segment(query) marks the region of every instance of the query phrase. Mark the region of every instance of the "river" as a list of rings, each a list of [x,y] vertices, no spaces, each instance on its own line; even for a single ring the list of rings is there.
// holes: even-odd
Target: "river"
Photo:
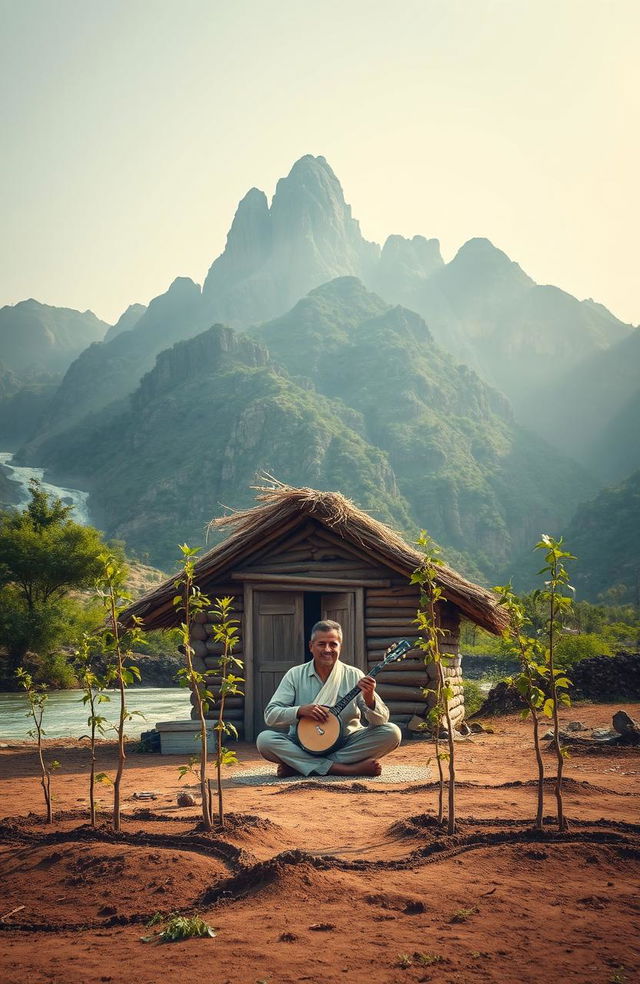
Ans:
[[[21,499],[17,507],[22,507],[30,501],[29,486],[29,481],[34,478],[40,481],[44,491],[60,499],[66,504],[70,504],[73,508],[71,518],[76,522],[83,525],[90,525],[90,520],[87,503],[89,495],[84,491],[59,487],[43,480],[44,472],[42,468],[12,465],[13,453],[9,452],[0,452],[0,464],[8,470],[10,479],[14,481],[20,486]]]
[[[189,691],[182,688],[133,688],[127,691],[127,706],[130,711],[141,711],[146,718],[136,717],[125,725],[125,732],[132,737],[138,737],[141,732],[152,729],[159,721],[189,720],[190,716],[190,706]],[[45,707],[43,723],[47,738],[79,737],[87,733],[88,710],[82,702],[80,690],[50,692]],[[28,733],[33,727],[33,720],[27,716],[29,707],[26,695],[21,693],[0,693],[0,742],[5,742],[30,740]],[[119,694],[115,691],[109,691],[110,702],[100,705],[100,713],[110,721],[117,722],[119,710]],[[115,732],[109,731],[104,737],[115,737]]]

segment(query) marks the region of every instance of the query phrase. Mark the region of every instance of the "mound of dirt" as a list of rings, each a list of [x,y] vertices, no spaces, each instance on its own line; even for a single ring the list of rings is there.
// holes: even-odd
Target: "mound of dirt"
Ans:
[[[57,845],[28,845],[17,851],[13,848],[2,850],[3,890],[3,906],[7,910],[24,905],[12,922],[21,925],[55,927],[135,921],[153,915],[157,910],[166,911],[191,905],[206,889],[228,877],[230,869],[218,859],[171,848],[149,848],[126,844],[68,842]]]

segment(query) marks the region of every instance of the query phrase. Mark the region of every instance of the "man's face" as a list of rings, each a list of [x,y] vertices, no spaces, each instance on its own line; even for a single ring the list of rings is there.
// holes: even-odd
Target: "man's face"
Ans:
[[[313,657],[314,662],[317,669],[326,669],[331,670],[340,656],[341,644],[339,636],[336,630],[321,632],[317,632],[312,641],[309,642],[309,649]]]

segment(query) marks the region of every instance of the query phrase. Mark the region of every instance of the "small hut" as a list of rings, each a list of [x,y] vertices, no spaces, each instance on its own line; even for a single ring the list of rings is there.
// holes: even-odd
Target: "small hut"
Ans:
[[[388,647],[401,637],[415,638],[418,588],[408,582],[411,574],[421,562],[423,556],[388,527],[375,520],[340,494],[280,485],[258,490],[258,506],[214,520],[213,527],[229,529],[231,535],[196,561],[195,581],[207,597],[234,596],[234,612],[240,620],[240,644],[236,653],[244,662],[244,697],[228,698],[225,717],[236,725],[241,736],[250,741],[264,728],[263,710],[287,669],[309,658],[307,642],[312,624],[321,619],[334,619],[342,624],[344,635],[342,658],[366,671],[379,662]],[[455,726],[465,717],[458,630],[463,617],[496,634],[505,628],[507,619],[492,593],[468,581],[446,565],[439,565],[438,578],[443,594],[438,613],[440,626],[445,630],[440,649],[446,658],[444,671],[454,692],[449,708]],[[429,703],[422,690],[433,685],[418,650],[400,662],[392,664],[378,676],[378,689],[397,725],[406,726],[414,715],[424,716]],[[175,592],[173,576],[131,606],[124,617],[140,616],[144,629],[171,628],[180,622],[172,602]],[[192,635],[196,669],[215,670],[219,653],[207,613],[198,613]]]

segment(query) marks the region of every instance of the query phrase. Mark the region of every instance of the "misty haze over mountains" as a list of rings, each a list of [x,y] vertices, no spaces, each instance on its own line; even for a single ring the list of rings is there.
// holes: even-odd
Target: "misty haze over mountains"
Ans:
[[[325,158],[305,156],[279,181],[270,206],[264,192],[252,188],[239,203],[223,252],[212,264],[202,287],[181,276],[147,307],[134,303],[112,327],[90,314],[48,307],[32,300],[0,310],[0,438],[24,462],[48,467],[54,477],[91,491],[90,507],[99,526],[159,564],[170,567],[178,541],[202,542],[204,524],[225,504],[247,506],[255,473],[265,468],[284,481],[339,489],[410,537],[425,526],[467,573],[491,579],[511,566],[540,532],[562,533],[580,503],[595,496],[599,487],[624,481],[640,468],[640,332],[592,300],[580,301],[556,287],[538,284],[487,239],[470,239],[446,265],[435,238],[390,236],[382,247],[366,241]]]

